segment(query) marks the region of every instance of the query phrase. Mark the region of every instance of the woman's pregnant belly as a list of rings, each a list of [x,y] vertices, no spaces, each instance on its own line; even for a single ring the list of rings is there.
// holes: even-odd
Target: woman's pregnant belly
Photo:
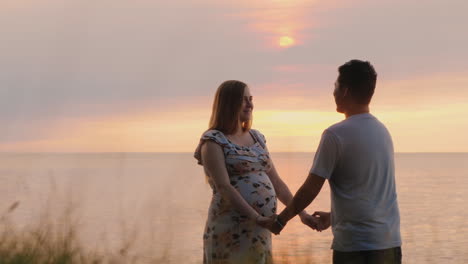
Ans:
[[[264,171],[259,171],[236,176],[230,176],[231,185],[238,190],[241,195],[256,211],[265,216],[269,216],[276,213],[276,193],[272,184],[268,176]]]

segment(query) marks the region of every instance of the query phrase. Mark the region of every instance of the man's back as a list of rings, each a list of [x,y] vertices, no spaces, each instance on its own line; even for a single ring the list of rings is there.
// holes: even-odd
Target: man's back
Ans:
[[[332,211],[332,227],[334,238],[332,248],[339,251],[355,251],[383,249],[401,246],[399,213],[395,187],[393,148],[391,137],[384,125],[369,113],[350,116],[345,120],[330,127],[324,132],[321,144],[315,158],[314,165],[310,172],[329,180],[331,191]]]

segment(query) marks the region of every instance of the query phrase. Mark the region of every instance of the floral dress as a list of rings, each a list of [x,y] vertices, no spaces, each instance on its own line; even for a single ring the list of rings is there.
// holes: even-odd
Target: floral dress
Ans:
[[[255,224],[255,222],[240,213],[224,198],[218,193],[212,180],[207,179],[213,191],[211,203],[203,237],[204,259],[204,264],[231,264],[244,263],[267,264],[272,263],[271,242],[271,235],[270,231]],[[270,216],[276,213],[277,204],[275,191],[269,177],[266,173],[271,167],[270,155],[264,148],[266,142],[264,136],[256,130],[250,129],[250,133],[256,141],[254,145],[248,147],[240,146],[230,141],[222,132],[215,130],[210,130],[204,133],[195,152],[195,157],[200,165],[204,165],[200,153],[201,145],[208,140],[212,140],[221,146],[224,152],[226,167],[231,184],[256,211],[263,216]]]

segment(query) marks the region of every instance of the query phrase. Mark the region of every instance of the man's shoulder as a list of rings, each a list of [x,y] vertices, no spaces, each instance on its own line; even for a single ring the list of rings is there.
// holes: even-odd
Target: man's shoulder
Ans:
[[[334,124],[330,126],[330,127],[326,129],[329,130],[333,132],[338,133],[341,131],[346,131],[349,129],[354,129],[359,128],[363,126],[382,126],[383,124],[374,116],[370,114],[364,114],[360,115],[352,116],[348,118]]]
[[[331,133],[336,134],[340,132],[341,130],[346,129],[346,128],[348,125],[348,123],[346,119],[332,125],[328,127],[325,131],[327,131]]]

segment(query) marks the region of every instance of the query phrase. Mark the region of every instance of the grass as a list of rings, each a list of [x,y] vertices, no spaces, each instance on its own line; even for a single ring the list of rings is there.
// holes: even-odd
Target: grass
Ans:
[[[25,228],[21,230],[14,226],[10,217],[11,215],[20,204],[19,202],[15,202],[4,212],[0,218],[0,226],[1,230],[0,237],[0,264],[39,264],[47,263],[54,264],[77,263],[104,263],[102,258],[89,252],[85,252],[79,245],[77,235],[77,231],[72,225],[71,217],[71,212],[67,210],[65,217],[68,222],[54,223],[47,218],[41,218],[38,223],[34,223],[32,227]]]
[[[21,229],[14,225],[12,214],[20,206],[20,202],[15,202],[9,206],[7,210],[0,215],[0,264],[125,264],[172,263],[168,249],[162,251],[159,256],[145,257],[135,254],[133,248],[135,245],[135,237],[131,235],[122,241],[119,247],[114,251],[104,251],[90,250],[89,247],[83,247],[79,237],[79,224],[75,215],[76,210],[71,204],[57,217],[51,215],[48,209],[33,223],[26,227]],[[275,259],[275,263],[302,263],[312,264],[317,262],[309,258],[299,260],[286,252],[282,252]]]
[[[60,217],[53,219],[48,212],[39,218],[37,223],[29,227],[18,229],[13,223],[11,215],[20,205],[20,202],[14,202],[0,217],[0,264],[109,264],[119,264],[142,263],[139,257],[131,254],[132,243],[124,240],[121,248],[115,252],[101,252],[89,250],[81,246],[78,236],[78,224],[74,215],[73,207],[71,205]],[[143,263],[166,263],[164,258],[149,260],[148,259]]]
[[[168,248],[162,251],[159,256],[144,257],[140,255],[135,254],[133,249],[136,243],[136,239],[134,235],[124,236],[119,247],[113,251],[100,249],[100,251],[96,250],[90,250],[89,247],[83,247],[83,244],[79,237],[79,224],[77,218],[75,208],[71,202],[59,216],[52,216],[49,209],[42,210],[43,212],[41,216],[37,218],[35,223],[29,223],[27,227],[19,229],[12,220],[14,211],[21,205],[18,201],[10,205],[5,212],[0,214],[0,264],[125,264],[174,263],[170,256]],[[275,258],[275,263],[282,264],[294,263],[309,264],[319,263],[311,257],[299,258],[287,252],[282,251]],[[313,255],[311,251],[309,255]]]

